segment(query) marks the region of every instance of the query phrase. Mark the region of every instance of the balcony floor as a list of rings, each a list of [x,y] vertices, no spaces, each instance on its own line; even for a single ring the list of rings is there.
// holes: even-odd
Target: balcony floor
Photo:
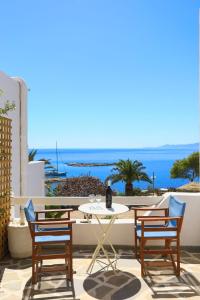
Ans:
[[[196,299],[200,299],[200,253],[182,251],[181,260],[182,271],[179,279],[172,274],[172,269],[160,268],[149,270],[149,273],[145,280],[140,277],[140,264],[134,257],[133,252],[129,249],[118,249],[118,253],[120,257],[118,261],[118,266],[119,270],[115,274],[110,270],[101,270],[100,265],[96,262],[92,275],[86,274],[86,270],[91,260],[91,251],[87,250],[76,250],[74,253],[74,258],[73,262],[76,273],[74,276],[74,285],[75,299],[87,300],[94,299],[117,300],[128,299],[146,300],[151,299],[181,299],[185,298]],[[73,290],[71,286],[66,284],[65,276],[60,273],[54,274],[54,276],[43,276],[39,284],[32,287],[31,282],[31,259],[26,259],[18,260],[9,258],[5,258],[0,263],[0,300],[6,300],[51,299],[73,299]]]

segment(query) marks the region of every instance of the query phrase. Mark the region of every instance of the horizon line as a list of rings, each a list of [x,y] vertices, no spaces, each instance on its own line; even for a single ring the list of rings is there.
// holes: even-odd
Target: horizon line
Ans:
[[[57,149],[63,149],[76,150],[81,149],[88,150],[92,149],[93,150],[100,149],[104,150],[123,149],[139,149],[160,148],[170,146],[168,147],[181,146],[193,145],[197,144],[200,148],[200,142],[193,142],[195,143],[181,144],[166,144],[158,146],[144,146],[126,147],[62,147]],[[55,149],[55,147],[28,147],[28,149]]]

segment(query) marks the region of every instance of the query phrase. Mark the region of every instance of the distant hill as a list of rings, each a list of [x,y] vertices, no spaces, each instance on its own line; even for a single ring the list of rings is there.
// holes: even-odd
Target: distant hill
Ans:
[[[158,147],[159,148],[174,149],[186,149],[191,148],[189,149],[194,149],[194,151],[198,151],[199,149],[199,143],[193,143],[191,144],[182,144],[172,145],[168,144]]]

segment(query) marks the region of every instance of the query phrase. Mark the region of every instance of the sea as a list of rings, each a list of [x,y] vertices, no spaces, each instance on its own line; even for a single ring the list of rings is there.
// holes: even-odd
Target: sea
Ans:
[[[151,177],[155,174],[155,188],[175,188],[188,183],[188,179],[174,179],[170,178],[170,169],[175,161],[186,157],[193,152],[199,150],[199,146],[196,142],[196,144],[173,146],[166,146],[155,148],[115,149],[58,149],[58,163],[59,171],[66,171],[66,177],[74,177],[88,175],[97,177],[104,182],[106,178],[113,173],[113,166],[83,167],[67,166],[66,163],[114,163],[121,159],[128,159],[141,161],[146,169],[145,172]],[[40,158],[50,159],[52,165],[56,166],[56,149],[38,149],[35,159],[42,159]],[[112,189],[120,192],[124,192],[124,182],[119,182],[112,185]],[[146,182],[141,181],[139,182],[134,182],[134,186],[146,190],[150,184]]]

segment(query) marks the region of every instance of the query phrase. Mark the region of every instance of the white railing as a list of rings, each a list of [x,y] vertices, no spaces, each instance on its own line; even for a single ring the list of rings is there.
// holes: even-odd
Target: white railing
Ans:
[[[113,197],[113,202],[120,203],[131,206],[138,205],[157,205],[160,207],[167,207],[169,196],[172,195],[186,202],[186,208],[182,231],[182,245],[193,246],[200,246],[200,193],[166,193],[162,196],[140,196],[126,197],[121,196]],[[89,201],[88,197],[13,197],[11,201],[12,206],[19,210],[19,205],[23,206],[29,198],[32,199],[35,206],[56,205],[78,206]],[[111,229],[110,236],[114,244],[127,245],[134,245],[134,219],[119,219]],[[96,243],[94,236],[92,233],[93,230],[98,230],[98,225],[93,222],[84,224],[78,219],[77,222],[74,226],[74,244],[90,245]]]
[[[43,209],[45,205],[56,205],[77,206],[89,202],[89,197],[39,197],[33,196],[35,197],[13,197],[11,200],[12,214],[11,212],[12,218],[20,216],[20,205],[22,209],[27,200],[31,198],[33,200],[34,206],[38,209]],[[82,223],[82,219],[78,219],[73,226],[73,243],[80,245],[92,245],[96,244],[95,236],[94,231],[98,233],[99,227],[96,220],[94,220],[90,223]],[[110,233],[110,237],[114,244],[125,245],[132,245],[134,241],[133,242],[134,219],[119,219],[115,221],[115,226],[112,226]],[[155,205],[164,197],[150,196],[137,196],[129,197],[121,196],[113,197],[113,203],[122,203],[126,205],[132,206],[137,205],[146,205],[150,206]],[[102,197],[102,201],[105,201],[105,197]],[[110,221],[106,220],[102,222],[106,223]],[[27,229],[27,236],[29,235],[28,228]],[[126,234],[123,233],[126,232]]]
[[[36,196],[32,197],[28,196],[27,197],[21,196],[19,197],[15,197],[11,198],[11,205],[24,205],[28,199],[32,199],[35,205],[64,205],[71,206],[69,205],[77,206],[89,202],[89,198],[87,197],[42,197]],[[159,202],[163,197],[164,196],[129,196],[131,197],[125,196],[114,196],[113,198],[113,202],[116,203],[122,203],[126,205],[153,205]],[[102,201],[105,201],[105,197],[102,197]]]

